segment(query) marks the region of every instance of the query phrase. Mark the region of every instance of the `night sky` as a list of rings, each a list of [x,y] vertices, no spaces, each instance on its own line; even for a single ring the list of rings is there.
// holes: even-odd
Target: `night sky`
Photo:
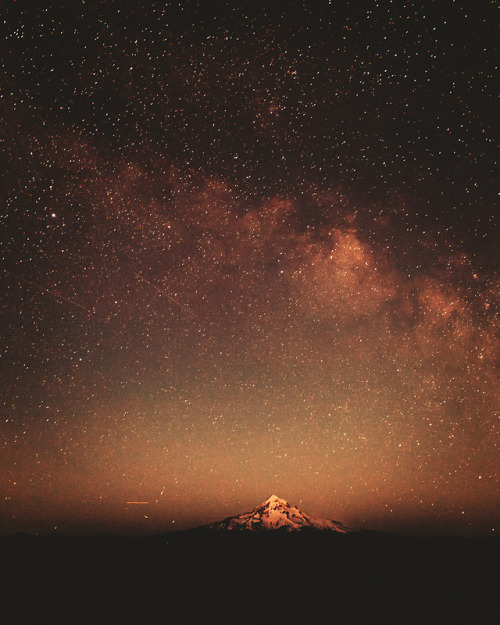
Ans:
[[[249,510],[274,493],[307,511],[359,527],[399,532],[489,535],[499,528],[498,439],[498,269],[497,258],[498,22],[496,2],[329,1],[140,2],[75,0],[66,2],[7,2],[2,11],[0,112],[1,300],[0,533],[31,532],[148,534],[190,527]]]

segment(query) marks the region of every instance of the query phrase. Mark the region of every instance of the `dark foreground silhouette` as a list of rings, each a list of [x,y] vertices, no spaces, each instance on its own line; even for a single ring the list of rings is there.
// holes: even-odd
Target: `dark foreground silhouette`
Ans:
[[[15,622],[25,613],[50,617],[53,622],[73,622],[78,618],[88,618],[91,623],[118,622],[126,617],[128,622],[201,623],[210,618],[216,622],[311,623],[398,623],[472,623],[500,622],[498,565],[500,552],[498,539],[413,538],[367,533],[341,535],[326,533],[281,534],[277,532],[259,534],[191,531],[144,538],[35,536],[19,535],[0,538],[1,595],[3,612],[16,615]]]

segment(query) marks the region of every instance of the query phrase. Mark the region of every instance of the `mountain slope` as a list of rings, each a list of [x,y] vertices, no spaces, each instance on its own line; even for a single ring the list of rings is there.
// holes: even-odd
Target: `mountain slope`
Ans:
[[[340,533],[346,533],[354,530],[338,522],[320,517],[308,515],[277,496],[273,495],[255,508],[241,515],[229,517],[219,522],[208,524],[205,528],[217,530],[236,530],[259,531],[276,530],[289,531],[301,531],[305,529],[334,531]]]

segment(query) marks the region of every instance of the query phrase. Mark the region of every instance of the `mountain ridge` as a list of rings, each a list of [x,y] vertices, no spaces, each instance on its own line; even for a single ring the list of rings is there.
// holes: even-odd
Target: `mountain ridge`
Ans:
[[[345,534],[356,530],[336,521],[322,517],[308,514],[279,497],[273,494],[256,507],[239,515],[230,516],[220,521],[207,524],[202,527],[205,529],[219,531],[225,530],[248,531],[252,532],[273,531],[298,532],[306,530],[327,531]]]

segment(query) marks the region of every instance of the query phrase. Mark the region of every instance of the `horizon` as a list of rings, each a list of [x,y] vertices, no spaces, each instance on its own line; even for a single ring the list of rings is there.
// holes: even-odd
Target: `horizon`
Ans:
[[[223,516],[203,515],[201,517],[189,516],[182,520],[163,520],[152,515],[148,502],[127,502],[129,511],[133,512],[126,523],[122,519],[103,522],[104,514],[97,514],[96,520],[72,519],[60,518],[59,525],[51,526],[51,519],[41,524],[38,518],[34,524],[29,522],[15,524],[16,531],[0,533],[0,537],[5,538],[19,534],[34,536],[62,536],[73,537],[84,536],[137,537],[153,537],[157,535],[188,532],[212,523],[218,523],[230,518],[246,514],[252,510],[265,504],[270,497],[237,510],[232,506],[225,506]],[[298,503],[276,496],[280,500],[304,513],[344,524],[355,532],[362,531],[412,538],[464,538],[477,539],[494,538],[498,535],[488,526],[463,529],[460,524],[452,525],[448,520],[431,522],[427,519],[409,520],[391,518],[390,524],[384,519],[361,520],[352,524],[341,518],[325,516],[320,510],[313,506],[315,512],[304,506],[302,501]],[[133,505],[141,506],[134,511]]]

